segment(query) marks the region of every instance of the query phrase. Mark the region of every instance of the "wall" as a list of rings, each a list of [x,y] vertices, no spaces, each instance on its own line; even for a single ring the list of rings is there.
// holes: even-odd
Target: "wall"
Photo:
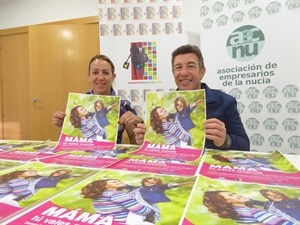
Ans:
[[[98,0],[26,0],[0,0],[0,29],[5,29],[36,24],[51,22],[98,15]],[[184,36],[186,43],[199,45],[200,43],[199,31],[200,27],[199,13],[199,9],[202,1],[188,0],[182,1],[184,30],[185,34]],[[194,20],[190,20],[190,18],[195,18]]]
[[[4,29],[17,27],[36,24],[65,20],[77,18],[93,16],[98,15],[98,0],[32,0],[0,0],[0,29]]]

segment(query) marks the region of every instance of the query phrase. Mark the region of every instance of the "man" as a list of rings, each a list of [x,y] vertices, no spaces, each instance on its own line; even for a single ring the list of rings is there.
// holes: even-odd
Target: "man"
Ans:
[[[202,54],[199,48],[193,45],[183,45],[176,49],[172,54],[172,71],[176,85],[180,91],[204,89],[206,93],[206,117],[207,119],[204,124],[205,134],[206,135],[205,148],[219,149],[224,150],[235,150],[250,151],[250,142],[242,123],[237,107],[237,102],[235,98],[219,90],[211,89],[204,83],[201,83],[206,71]],[[146,126],[140,122],[134,130],[135,137],[137,144],[142,144],[144,140],[144,135],[146,130]]]

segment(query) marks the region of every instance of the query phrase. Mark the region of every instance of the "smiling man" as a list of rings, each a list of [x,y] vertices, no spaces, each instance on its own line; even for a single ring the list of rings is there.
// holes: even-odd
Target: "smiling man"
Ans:
[[[206,139],[205,143],[205,147],[208,148],[226,150],[235,150],[250,151],[250,142],[243,125],[237,108],[237,102],[235,98],[219,90],[209,88],[207,84],[201,83],[206,71],[202,54],[199,48],[193,45],[184,45],[177,48],[172,54],[172,70],[174,79],[179,91],[195,90],[204,89],[206,94],[206,119],[204,126]],[[138,144],[142,144],[144,140],[144,136],[146,128],[144,124],[138,124],[134,131],[136,140]]]

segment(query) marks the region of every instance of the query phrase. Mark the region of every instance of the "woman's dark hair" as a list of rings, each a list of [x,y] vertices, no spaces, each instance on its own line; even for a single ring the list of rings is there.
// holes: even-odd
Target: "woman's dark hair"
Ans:
[[[163,183],[161,179],[160,178],[152,177],[145,177],[147,178],[143,178],[141,182],[142,186],[145,186],[145,182],[146,182],[150,179],[154,179],[156,181],[156,185],[162,185]]]
[[[211,213],[216,213],[219,217],[224,218],[238,219],[239,217],[238,213],[235,211],[231,203],[226,200],[220,193],[224,192],[228,192],[226,191],[206,191],[203,196],[203,205],[206,206]]]
[[[157,109],[162,108],[161,106],[158,106],[156,107],[151,111],[150,116],[150,124],[153,130],[158,134],[162,133],[163,131],[163,130],[162,126],[161,121],[157,112]]]
[[[94,181],[81,189],[81,195],[85,198],[97,199],[97,198],[101,197],[101,196],[106,189],[107,181],[113,180],[117,180],[115,179],[107,179],[105,180],[98,180]]]
[[[79,115],[78,108],[83,106],[79,105],[74,107],[73,107],[70,113],[70,121],[72,125],[76,128],[80,128],[81,126],[81,119]]]
[[[222,162],[229,162],[231,161],[227,158],[219,154],[214,154],[213,156],[212,154],[212,159]]]
[[[90,63],[89,61],[88,73],[89,75],[90,71],[91,63],[97,59],[101,59],[107,62],[111,65],[112,72],[114,75],[115,71],[115,67],[111,59],[105,55],[98,54],[96,55],[95,56],[91,58]]]
[[[182,97],[177,97],[174,102],[175,108],[178,112],[177,107],[178,100],[179,101],[183,103],[183,107],[184,109],[187,105],[187,104],[186,100]]]
[[[10,181],[10,180],[18,178],[18,177],[28,171],[26,170],[22,170],[24,171],[15,171],[5,174],[1,175],[0,178],[0,183],[4,183]]]
[[[281,196],[281,198],[286,200],[290,199],[292,199],[283,193],[276,190],[266,189],[261,189],[260,192],[263,196],[269,200],[273,201],[272,200],[269,196],[268,192],[272,192],[276,194]]]

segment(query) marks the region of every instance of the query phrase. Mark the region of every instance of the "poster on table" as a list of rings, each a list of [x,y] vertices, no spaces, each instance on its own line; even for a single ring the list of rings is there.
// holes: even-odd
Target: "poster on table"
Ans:
[[[55,164],[63,165],[67,164],[68,165],[85,167],[100,168],[105,168],[110,167],[125,158],[129,157],[130,153],[138,149],[140,147],[136,145],[118,144],[110,150],[77,150],[75,149],[71,151],[69,150],[65,150],[57,151],[55,155],[39,159],[41,162]]]
[[[187,161],[179,159],[163,158],[159,158],[146,156],[135,154],[131,154],[131,155],[110,165],[109,168],[113,169],[122,170],[153,173],[160,174],[174,175],[185,176],[193,176],[199,173],[200,168],[199,163],[200,165],[200,158],[194,161]]]
[[[133,154],[146,156],[161,159],[165,159],[189,161],[194,161],[200,157],[203,151],[205,142],[204,123],[206,116],[205,90],[198,90],[196,91],[181,91],[159,92],[147,92],[146,104],[145,123],[147,129],[145,135],[145,139],[140,149],[133,153]]]
[[[72,150],[76,149],[83,150],[95,150],[99,151],[104,150],[110,150],[115,146],[117,138],[118,128],[118,122],[120,107],[120,96],[104,96],[73,93],[69,93],[66,109],[66,114],[59,139],[54,151],[63,150]]]
[[[2,151],[0,150],[0,159],[3,160],[10,160],[21,161],[25,162],[43,158],[46,157],[52,156],[55,154],[53,150],[57,143],[56,141],[52,141],[48,140],[44,141],[40,141],[18,140],[19,141],[12,140],[8,140],[0,143],[0,149],[2,148]]]
[[[204,176],[216,179],[220,179],[248,182],[252,182],[271,185],[275,185],[296,187],[300,187],[300,171],[283,156],[280,151],[276,150],[272,153],[258,153],[252,152],[230,151],[211,150],[207,149],[205,153],[203,162],[201,166],[200,174]]]
[[[61,166],[41,163],[41,162],[36,161],[34,162],[29,162],[6,170],[0,171],[0,184],[1,188],[0,201],[0,222],[2,225],[2,221],[15,214],[21,212],[43,200],[44,200],[56,194],[62,190],[80,181],[94,172],[92,169],[72,167],[68,165]]]
[[[143,1],[137,0],[130,1],[124,0],[119,1],[109,0],[104,1],[99,0],[99,32],[101,53],[109,56],[115,64],[117,77],[114,88],[119,96],[130,101],[139,116],[144,117],[146,93],[149,92],[175,90],[176,85],[172,77],[171,62],[171,52],[183,43],[182,2],[177,0],[160,1],[144,0]],[[112,52],[112,45],[114,50]]]
[[[97,173],[28,211],[26,213],[6,222],[7,225],[20,223],[40,225],[45,224],[49,224],[49,221],[65,224],[73,225],[94,224],[112,225],[131,224],[147,225],[154,224],[158,225],[169,224],[178,224],[195,181],[195,177],[188,177],[160,175],[156,174],[140,173],[112,170],[104,170]]]
[[[182,219],[182,225],[200,224],[211,225],[224,224],[228,225],[247,224],[291,224],[300,224],[300,195],[299,188],[282,186],[277,185],[275,186],[256,183],[247,183],[218,179],[213,179],[203,176],[199,176],[196,182],[193,190],[190,196],[185,213]]]
[[[12,150],[17,150],[15,149],[22,150],[26,150],[30,151],[42,149],[47,147],[50,151],[51,146],[51,144],[53,148],[57,142],[52,142],[48,140],[44,141],[37,141],[11,140],[7,140],[5,141],[1,141],[0,144],[0,153]],[[46,151],[47,149],[43,150]]]
[[[299,30],[300,22],[299,18],[300,4],[298,0],[268,1],[259,1],[249,0],[245,1],[232,0],[228,1],[203,1],[200,8],[200,22],[201,49],[205,59],[206,73],[203,81],[215,88],[220,89],[233,96],[237,99],[239,112],[250,140],[251,151],[268,152],[276,148],[285,153],[300,154],[300,128],[299,124],[300,108],[299,81],[299,43],[300,35]]]

